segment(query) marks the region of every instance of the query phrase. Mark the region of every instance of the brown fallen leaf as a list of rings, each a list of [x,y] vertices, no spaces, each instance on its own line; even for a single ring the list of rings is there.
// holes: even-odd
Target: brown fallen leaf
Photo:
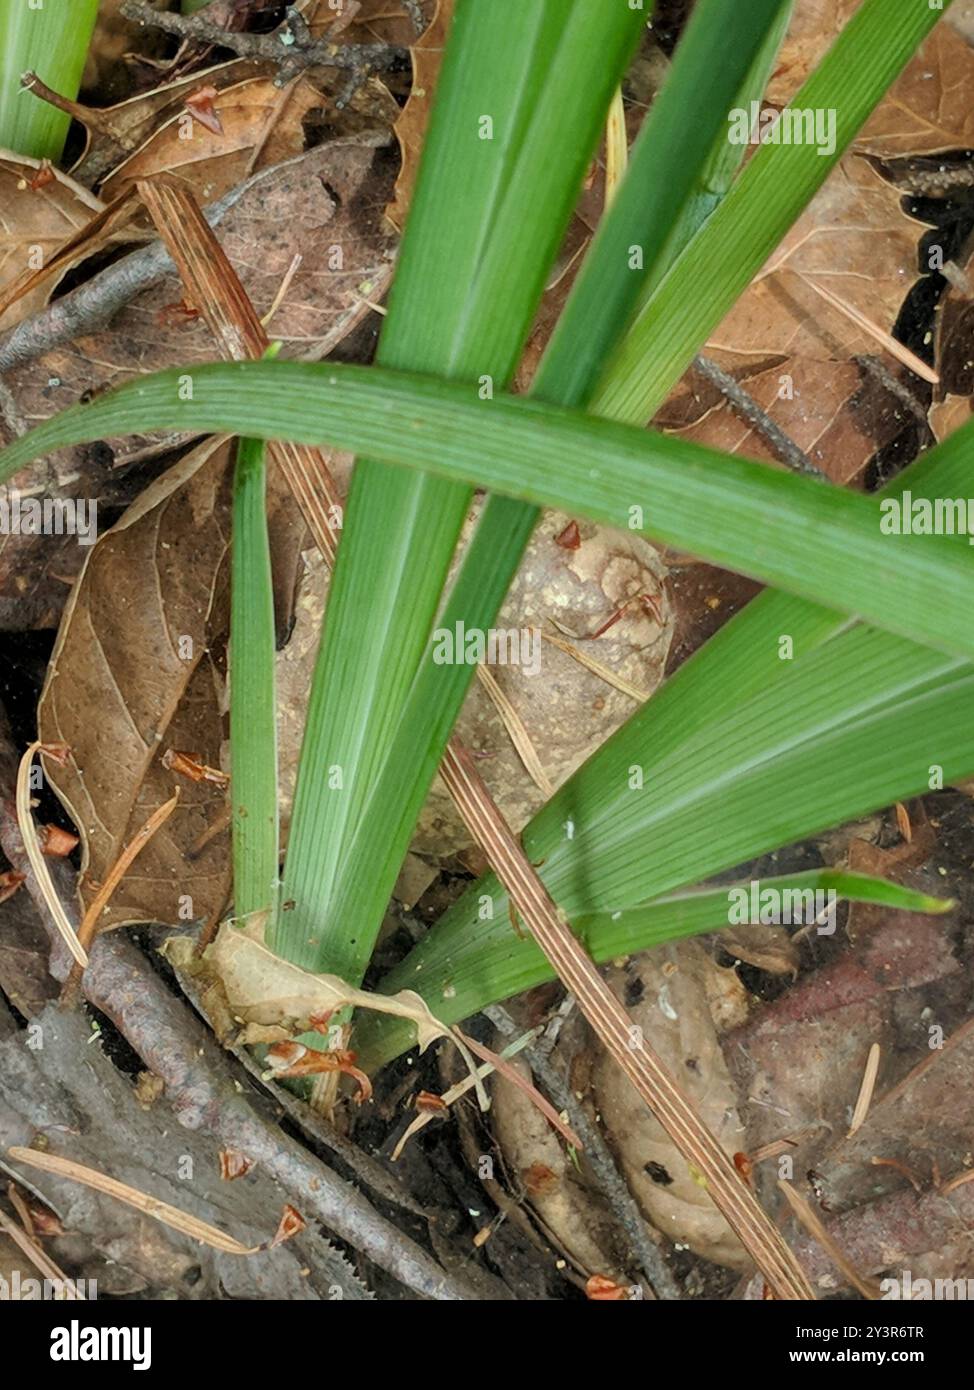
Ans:
[[[436,0],[436,9],[431,23],[422,35],[410,45],[413,79],[409,96],[394,129],[401,150],[402,166],[395,188],[395,197],[386,210],[386,214],[395,227],[402,231],[411,200],[419,164],[419,160],[447,36],[453,15],[454,0]]]
[[[239,1151],[227,1148],[222,1148],[219,1154],[221,1179],[225,1181],[232,1181],[244,1176],[254,1168],[254,1160]]]
[[[799,952],[784,928],[778,925],[752,923],[743,926],[729,927],[721,932],[719,942],[721,949],[737,959],[774,975],[786,975],[797,976],[799,965]]]
[[[266,167],[299,154],[304,148],[303,118],[324,102],[324,96],[304,76],[285,94],[268,78],[255,76],[218,91],[215,86],[198,80],[183,96],[181,109],[168,113],[143,144],[114,169],[101,185],[101,197],[111,201],[133,182],[165,172],[185,180],[204,204],[215,200],[257,168]]]
[[[284,355],[314,358],[333,349],[363,318],[363,303],[389,275],[396,244],[381,216],[395,172],[384,134],[375,132],[332,141],[260,174],[220,223],[219,237],[261,316],[269,311],[297,254],[303,257],[269,326],[270,335],[285,342]],[[85,393],[170,365],[209,361],[216,355],[211,334],[203,321],[164,326],[158,322],[159,309],[182,299],[182,289],[176,276],[168,276],[134,298],[108,325],[5,374],[4,380],[22,417],[39,420],[76,401]],[[70,583],[84,560],[84,549],[70,536],[0,535],[0,628],[56,625]],[[144,473],[132,477],[123,467],[160,448],[158,440],[136,437],[67,449],[18,475],[20,491],[58,498],[96,499],[101,515],[129,504],[144,482]],[[0,431],[9,439],[12,426],[0,419]]]
[[[492,1083],[491,1128],[509,1172],[519,1175],[521,1191],[535,1190],[530,1195],[530,1208],[550,1239],[586,1274],[609,1272],[619,1282],[625,1281],[626,1254],[617,1248],[617,1225],[602,1200],[591,1190],[573,1163],[563,1142],[525,1092],[504,1076],[496,1076]],[[510,1064],[530,1083],[531,1072],[519,1059]],[[551,1174],[541,1183],[532,1180],[532,1174]]]
[[[413,991],[405,990],[393,995],[377,995],[349,986],[336,975],[312,974],[276,955],[245,929],[224,924],[205,954],[206,965],[221,979],[232,1013],[247,1023],[265,1027],[276,1025],[290,1026],[292,1032],[307,1032],[313,1019],[350,1005],[407,1019],[415,1024],[420,1051],[442,1036],[456,1041],[454,1033],[434,1017],[426,1003]],[[193,959],[194,943],[187,938],[176,936],[166,943],[165,953],[177,968],[184,968]]]
[[[0,227],[4,236],[0,245],[0,305],[11,285],[40,271],[60,247],[83,231],[104,208],[104,204],[79,183],[59,170],[53,170],[53,178],[36,189],[30,185],[42,162],[0,150]],[[0,313],[0,328],[9,328],[21,318],[45,305],[57,281],[20,299],[16,305]],[[80,246],[76,259],[96,248]],[[68,260],[60,271],[63,276],[74,262]]]
[[[471,1075],[482,1109],[490,1108],[474,1058],[458,1030],[439,1023],[421,996],[407,989],[388,996],[354,988],[335,975],[310,973],[276,955],[262,941],[264,922],[254,921],[240,928],[225,921],[200,962],[194,941],[185,936],[171,936],[162,950],[173,967],[205,982],[217,981],[230,1016],[247,1024],[237,1043],[291,1043],[293,1034],[326,1030],[327,1022],[338,1009],[357,1008],[405,1018],[414,1024],[420,1052],[441,1037],[453,1042]],[[349,1072],[359,1082],[362,1099],[371,1094],[370,1082],[347,1059],[349,1054],[342,1052],[321,1055],[337,1059],[324,1069]],[[297,1066],[295,1074],[310,1074],[319,1068]],[[285,1067],[296,1059],[290,1054],[285,1054]]]
[[[731,976],[732,971],[719,972],[700,943],[688,941],[635,956],[628,970],[613,969],[608,979],[616,994],[631,1000],[637,986],[642,992],[636,1003],[629,1003],[629,1014],[679,1080],[697,1111],[729,1155],[743,1148],[744,1127],[736,1089],[723,1057],[709,995],[718,985],[714,975]],[[598,1052],[592,1078],[592,1099],[631,1190],[648,1220],[669,1238],[718,1263],[741,1268],[749,1262],[745,1251],[691,1168],[608,1054]]]
[[[952,979],[960,970],[942,920],[877,909],[869,926],[862,917],[857,938],[832,961],[807,974],[727,1039],[727,1058],[747,1099],[748,1146],[753,1150],[790,1135],[797,1141],[785,1156],[756,1166],[759,1185],[821,1169],[839,1137],[848,1133],[872,1047],[881,1048],[874,1095],[882,1098],[907,1067],[910,1049],[926,1044],[921,1016],[928,997],[942,997],[945,1022]],[[917,1126],[907,1126],[896,1145],[876,1140],[873,1127],[883,1102],[873,1098],[865,1123],[853,1138],[842,1142],[842,1151],[896,1158],[911,1157],[909,1145]],[[888,1184],[859,1160],[855,1190],[862,1201]],[[887,862],[886,877],[897,872]]]
[[[217,693],[222,685],[218,606],[225,601],[224,567],[229,534],[229,446],[214,439],[200,446],[144,492],[120,523],[94,546],[66,609],[39,706],[38,720],[48,742],[69,742],[74,760],[62,767],[46,762],[47,776],[83,836],[82,872],[79,888],[83,911],[89,907],[120,854],[152,813],[173,795],[173,775],[163,766],[163,750],[172,744],[198,749],[208,764],[219,764],[223,732]],[[179,807],[132,864],[100,919],[101,927],[148,920],[173,922],[205,918],[222,907],[229,873],[225,832],[189,862],[189,851],[224,806],[226,791],[208,781],[182,781]]]

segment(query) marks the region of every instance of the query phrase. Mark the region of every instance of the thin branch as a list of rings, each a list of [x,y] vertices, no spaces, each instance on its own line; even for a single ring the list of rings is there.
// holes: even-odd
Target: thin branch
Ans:
[[[440,1300],[476,1299],[479,1295],[462,1280],[443,1271],[432,1258],[373,1208],[361,1192],[331,1171],[276,1125],[264,1121],[241,1093],[212,1034],[154,972],[147,969],[144,956],[119,932],[106,933],[96,939],[82,985],[88,1001],[108,1016],[153,1073],[163,1080],[174,1117],[188,1130],[206,1130],[225,1147],[245,1153],[287,1191],[306,1218],[311,1216],[422,1297]],[[10,863],[25,873],[25,887],[38,902],[39,893],[10,804],[0,800],[0,843]],[[57,980],[65,979],[71,961],[57,936],[50,969]],[[77,909],[69,901],[64,908],[76,921]]]
[[[758,404],[733,376],[725,371],[714,361],[703,355],[697,355],[692,366],[724,395],[734,412],[763,438],[778,459],[796,472],[820,478],[826,477],[823,472]]]
[[[206,10],[187,15],[157,11],[144,0],[124,0],[120,12],[125,18],[163,31],[178,38],[227,49],[244,58],[268,61],[281,66],[281,81],[290,80],[296,73],[312,67],[329,67],[349,71],[360,83],[369,72],[386,70],[406,59],[407,51],[401,47],[381,42],[366,44],[337,44],[330,42],[327,35],[315,40],[298,11],[289,8],[286,23],[270,35],[229,31],[207,17]]]

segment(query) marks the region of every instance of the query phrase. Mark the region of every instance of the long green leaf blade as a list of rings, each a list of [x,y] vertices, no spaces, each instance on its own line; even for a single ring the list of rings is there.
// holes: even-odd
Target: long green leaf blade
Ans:
[[[600,227],[533,382],[531,394],[556,404],[583,405],[590,395],[605,356],[630,317],[642,283],[651,276],[672,242],[671,227],[695,186],[704,182],[719,130],[726,141],[726,111],[760,56],[767,68],[792,5],[781,0],[755,0],[742,13],[738,0],[700,0],[678,47],[672,69],[639,134],[625,182]],[[414,680],[397,729],[337,876],[330,912],[359,938],[377,930],[421,807],[473,675],[472,665],[436,665],[426,653]],[[492,625],[540,512],[536,508],[491,494],[437,626],[453,631],[457,621],[482,632]]]
[[[0,454],[0,481],[38,454],[60,445],[148,427],[223,432],[239,428],[256,437],[331,445],[463,481],[623,529],[635,522],[651,537],[931,647],[974,658],[974,552],[952,535],[885,535],[881,500],[835,488],[679,440],[512,396],[481,403],[470,388],[375,368],[279,362],[204,365],[191,373],[194,400],[184,400],[186,372],[159,373],[43,423]],[[958,431],[953,448],[971,449],[974,423]]]
[[[276,908],[279,870],[279,834],[274,615],[270,556],[265,508],[265,450],[263,440],[243,439],[238,442],[234,482],[232,528],[230,674],[230,741],[234,914],[238,918],[267,913],[266,931],[272,928]]]
[[[822,154],[816,144],[762,144],[734,185],[647,302],[614,358],[607,364],[603,381],[592,403],[593,412],[638,424],[650,419],[712,331],[743,292],[831,171],[869,116],[947,7],[890,0],[864,0],[814,73],[792,99],[792,110],[835,112],[835,148]]]
[[[698,934],[727,929],[732,889],[743,887],[758,897],[769,888],[784,902],[783,894],[835,894],[835,900],[881,904],[892,909],[940,915],[955,906],[951,900],[931,897],[872,876],[828,869],[822,869],[669,896],[622,911],[580,914],[571,925],[597,964]],[[456,943],[451,951],[425,953],[420,988],[434,1007],[460,1021],[486,1006],[486,994],[505,999],[554,978],[554,971],[532,937],[516,938],[509,919],[504,915],[478,928],[475,946]],[[361,1064],[371,1070],[415,1045],[414,1033],[410,1026],[399,1027],[396,1020],[361,1020],[356,1029],[356,1046]],[[410,979],[408,967],[397,972],[400,981]],[[410,987],[418,987],[414,976]]]

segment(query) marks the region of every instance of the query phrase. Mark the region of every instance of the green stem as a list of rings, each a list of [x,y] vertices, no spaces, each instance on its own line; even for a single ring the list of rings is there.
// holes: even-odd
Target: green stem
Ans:
[[[230,674],[230,724],[232,831],[235,917],[243,918],[259,912],[269,914],[265,932],[273,929],[278,894],[279,848],[274,618],[270,558],[265,508],[265,450],[262,440],[240,439],[234,479],[232,548]]]

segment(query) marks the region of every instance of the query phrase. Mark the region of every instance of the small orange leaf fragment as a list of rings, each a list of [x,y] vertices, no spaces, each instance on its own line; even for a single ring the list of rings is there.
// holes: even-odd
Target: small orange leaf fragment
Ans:
[[[185,752],[169,749],[163,754],[162,763],[165,768],[198,783],[204,781],[223,786],[229,785],[229,775],[221,771],[201,763],[195,755]]]
[[[555,538],[555,543],[566,550],[578,550],[581,545],[581,537],[577,521],[571,520]]]
[[[305,1229],[306,1222],[299,1212],[289,1204],[285,1204],[282,1213],[278,1228],[268,1247],[272,1249],[287,1241]]]
[[[254,1161],[242,1153],[232,1149],[220,1149],[219,1157],[220,1161],[220,1176],[223,1181],[232,1181],[242,1177],[251,1171],[254,1166]]]
[[[223,128],[219,115],[214,106],[214,99],[218,94],[218,89],[213,86],[204,86],[191,93],[185,99],[185,107],[194,120],[213,134],[223,135]]]
[[[14,895],[25,881],[26,875],[11,869],[0,874],[0,903],[4,902]]]
[[[50,824],[40,827],[39,838],[42,852],[49,857],[60,858],[67,857],[77,846],[79,842],[78,836],[55,825]]]
[[[627,1286],[621,1285],[605,1275],[595,1274],[588,1279],[585,1286],[586,1296],[590,1301],[628,1301],[630,1297],[630,1290]]]

